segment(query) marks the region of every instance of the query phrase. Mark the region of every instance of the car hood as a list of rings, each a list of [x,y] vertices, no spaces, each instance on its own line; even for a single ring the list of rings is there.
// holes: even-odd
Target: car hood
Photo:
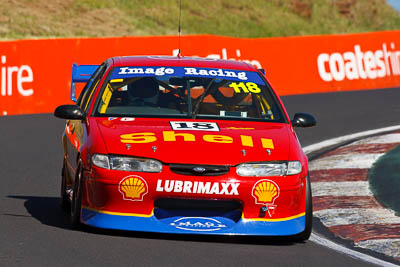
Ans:
[[[280,160],[288,160],[290,147],[290,138],[295,138],[291,132],[289,124],[281,123],[254,122],[244,121],[240,122],[236,121],[188,120],[140,118],[95,118],[98,125],[108,152],[110,154],[126,155],[156,159],[166,163],[222,165],[236,165],[243,162],[271,161]],[[210,123],[216,126],[213,131],[195,129],[198,124],[190,125],[194,123]],[[193,126],[184,128],[184,130],[173,128],[171,121]]]

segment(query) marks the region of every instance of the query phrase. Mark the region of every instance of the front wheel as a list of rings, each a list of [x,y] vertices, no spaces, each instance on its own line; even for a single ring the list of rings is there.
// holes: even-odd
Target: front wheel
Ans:
[[[60,196],[61,200],[60,201],[60,205],[63,211],[68,211],[70,208],[70,202],[67,194],[66,175],[65,163],[63,161],[63,165],[61,173],[61,185]]]
[[[309,176],[307,176],[306,181],[306,201],[305,222],[305,227],[304,231],[294,236],[295,240],[298,241],[303,241],[308,240],[311,234],[312,230],[312,221],[313,215],[312,200],[312,196],[310,180]]]
[[[80,220],[81,212],[82,198],[83,176],[83,170],[81,166],[81,164],[79,164],[74,184],[72,200],[71,205],[71,212],[70,216],[71,220],[71,224],[74,229],[79,229],[81,226]]]

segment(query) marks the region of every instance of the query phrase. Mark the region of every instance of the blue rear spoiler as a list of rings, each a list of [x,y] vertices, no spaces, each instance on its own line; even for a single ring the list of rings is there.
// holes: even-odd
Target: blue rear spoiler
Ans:
[[[91,82],[90,78],[96,70],[97,69],[99,65],[78,65],[74,63],[73,62],[72,69],[71,91],[70,97],[72,101],[77,102],[76,95],[76,83],[84,83]]]

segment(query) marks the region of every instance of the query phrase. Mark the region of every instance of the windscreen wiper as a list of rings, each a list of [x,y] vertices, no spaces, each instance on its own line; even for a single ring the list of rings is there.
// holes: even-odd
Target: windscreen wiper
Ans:
[[[200,105],[203,101],[205,97],[208,93],[212,85],[216,78],[216,75],[210,82],[207,86],[206,88],[200,97],[198,102],[196,104],[194,110],[192,114],[192,119],[195,119],[200,109]]]

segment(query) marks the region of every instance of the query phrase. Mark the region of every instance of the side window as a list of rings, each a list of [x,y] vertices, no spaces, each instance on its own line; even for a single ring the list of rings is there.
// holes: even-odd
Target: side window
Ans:
[[[104,62],[95,72],[85,86],[82,91],[77,102],[77,105],[79,105],[83,111],[86,111],[88,104],[95,89],[103,74],[106,69],[106,65]]]

